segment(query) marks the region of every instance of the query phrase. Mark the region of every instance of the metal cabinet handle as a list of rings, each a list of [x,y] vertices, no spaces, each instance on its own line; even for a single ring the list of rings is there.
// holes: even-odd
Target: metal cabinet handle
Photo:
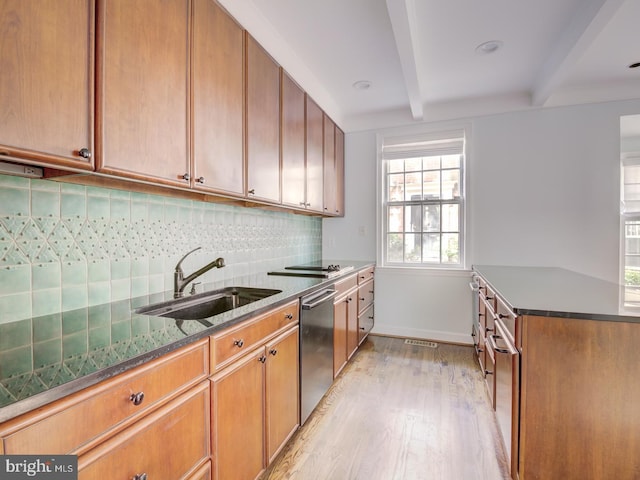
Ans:
[[[251,189],[246,193],[253,195],[255,194],[255,189]]]
[[[491,297],[487,295],[485,297],[486,300],[493,300],[494,298],[495,297]]]
[[[267,357],[265,355],[261,355],[258,359],[259,362],[264,364],[266,361]]]
[[[286,315],[285,313],[285,319],[289,320],[293,319],[293,315],[291,313],[287,313]]]
[[[189,173],[184,173],[186,174],[183,174],[181,178],[188,182],[189,182],[191,178]]]
[[[196,179],[197,184],[198,183],[203,184],[205,183],[205,178],[202,176],[201,176]]]
[[[133,404],[137,406],[141,404],[143,402],[144,398],[144,392],[140,391],[140,392],[132,394],[131,393],[130,400]]]
[[[91,151],[87,148],[83,148],[78,151],[78,155],[83,158],[87,159],[91,158],[92,154]]]
[[[148,477],[146,473],[141,473],[143,474],[136,474],[133,478],[132,480],[147,480]]]
[[[365,301],[365,298],[364,297],[360,297],[360,301]]]
[[[278,353],[277,349],[272,349],[268,352],[273,356],[274,356]]]
[[[493,375],[493,372],[488,370],[486,370],[484,371],[485,375]]]
[[[234,345],[238,347],[238,348],[242,348],[244,344],[244,342],[241,338],[240,340],[236,340],[234,341]]]

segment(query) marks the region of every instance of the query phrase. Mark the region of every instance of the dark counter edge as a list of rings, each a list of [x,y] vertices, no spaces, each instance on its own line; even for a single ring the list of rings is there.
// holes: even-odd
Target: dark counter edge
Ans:
[[[542,310],[518,307],[513,306],[502,292],[487,278],[483,274],[472,267],[472,274],[480,275],[485,280],[508,307],[513,312],[518,315],[524,315],[548,317],[554,318],[605,321],[633,323],[640,323],[640,317],[631,315],[618,315],[597,313]],[[578,273],[569,270],[572,273]]]
[[[347,272],[342,276],[326,279],[312,286],[300,290],[285,298],[273,301],[251,311],[234,317],[229,320],[145,353],[63,384],[1,408],[0,409],[0,424],[49,404],[120,374],[149,362],[213,334],[218,331],[226,329],[244,321],[299,298],[319,288],[333,284],[355,272],[375,265],[375,262],[355,262],[359,265],[353,271]]]

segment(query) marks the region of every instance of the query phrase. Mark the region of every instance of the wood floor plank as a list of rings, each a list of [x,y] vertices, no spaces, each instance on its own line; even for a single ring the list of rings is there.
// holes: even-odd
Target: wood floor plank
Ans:
[[[321,403],[262,477],[262,480],[504,480],[509,478],[506,460],[483,381],[471,347],[440,344],[435,348],[405,344],[402,339],[371,335],[335,382]]]

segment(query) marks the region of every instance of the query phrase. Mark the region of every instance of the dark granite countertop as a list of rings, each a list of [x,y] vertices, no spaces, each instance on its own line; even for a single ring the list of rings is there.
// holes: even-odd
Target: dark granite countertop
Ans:
[[[516,314],[612,321],[622,321],[640,323],[640,317],[634,311],[622,309],[620,300],[622,291],[620,285],[600,279],[561,268],[549,267],[528,267],[485,265],[474,265],[473,270],[482,276],[503,301],[509,305]]]
[[[210,326],[191,320],[181,322],[168,318],[137,314],[135,310],[141,307],[172,299],[173,292],[158,293],[47,316],[27,319],[0,325],[0,422],[6,421],[166,354],[172,351],[304,295],[323,285],[328,285],[343,277],[335,277],[330,279],[278,276],[261,273],[203,285],[205,291],[235,286],[276,289],[282,292],[206,319]],[[356,271],[375,264],[373,262],[351,261],[331,261],[335,264],[353,265]]]

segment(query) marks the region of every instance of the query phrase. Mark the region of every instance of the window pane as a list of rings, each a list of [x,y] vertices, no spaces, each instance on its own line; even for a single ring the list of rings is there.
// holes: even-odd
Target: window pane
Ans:
[[[407,263],[417,263],[421,262],[421,253],[420,234],[405,234],[405,242],[404,246],[405,250],[404,261]]]
[[[442,167],[443,169],[450,168],[460,168],[461,158],[461,156],[456,154],[457,155],[446,155],[441,157],[442,159]]]
[[[460,171],[456,169],[454,170],[442,170],[442,199],[448,199],[459,198],[460,194]]]
[[[388,209],[388,232],[403,232],[403,206],[389,206]]]
[[[442,246],[443,250],[442,255],[442,263],[459,263],[460,254],[459,249],[459,234],[442,234],[442,240],[443,244]]]
[[[429,171],[423,172],[423,192],[425,200],[434,199],[440,198],[440,173],[439,169],[434,171]]]
[[[423,214],[424,230],[422,231],[429,232],[440,232],[440,205],[423,205]]]
[[[404,201],[404,174],[392,174],[388,175],[388,186],[389,184],[388,199],[390,201]]]
[[[421,213],[422,205],[407,205],[405,209],[405,223],[407,232],[421,232],[422,230]]]
[[[409,172],[409,171],[413,172],[422,170],[422,159],[420,158],[413,158],[409,159],[405,159],[405,171]]]
[[[424,169],[425,170],[439,170],[440,168],[440,157],[438,156],[431,156],[429,157],[424,157],[423,161]]]
[[[404,160],[402,159],[395,159],[393,160],[387,160],[388,164],[388,172],[391,173],[403,172],[404,170]]]
[[[405,195],[405,201],[415,200],[419,200],[421,197],[421,173],[410,173],[406,174]]]
[[[403,234],[389,234],[387,237],[387,261],[392,262],[403,262]]]
[[[442,231],[447,232],[459,232],[459,204],[443,204],[442,207]]]
[[[423,246],[423,262],[436,263],[440,262],[440,234],[425,234],[422,236]]]

